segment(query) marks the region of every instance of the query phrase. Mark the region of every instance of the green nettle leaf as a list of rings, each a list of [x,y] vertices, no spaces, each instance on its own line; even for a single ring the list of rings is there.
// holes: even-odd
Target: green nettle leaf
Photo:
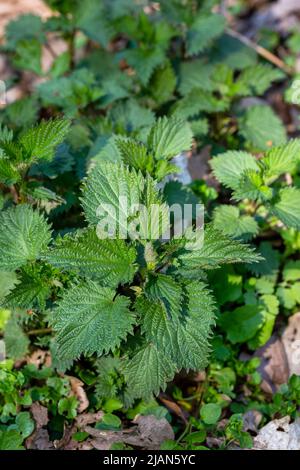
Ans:
[[[54,158],[50,161],[44,160],[38,162],[32,165],[29,172],[30,176],[37,176],[44,175],[52,179],[58,177],[58,176],[71,171],[74,164],[74,158],[70,152],[69,146],[64,143],[57,147]]]
[[[29,14],[19,16],[12,21],[9,22],[6,27],[6,45],[10,50],[14,50],[16,47],[18,42],[25,39],[30,39],[34,38],[38,39],[40,43],[44,42],[46,38],[43,29],[44,25],[40,16]]]
[[[111,205],[115,212],[111,216],[113,221],[127,221],[127,208],[120,205],[120,198],[126,198],[128,207],[133,207],[141,202],[141,195],[144,188],[144,179],[141,173],[135,171],[131,171],[125,166],[121,164],[112,164],[106,163],[99,166],[92,171],[88,177],[83,188],[82,205],[88,222],[94,225],[98,224],[101,218],[98,214],[101,209],[105,210],[105,205]],[[134,216],[131,209],[130,216]],[[124,228],[125,222],[122,223]]]
[[[196,119],[190,122],[190,124],[193,134],[198,138],[200,138],[208,134],[209,130],[209,124],[207,119],[205,118],[201,119]]]
[[[152,150],[155,158],[159,159],[162,158],[171,158],[183,151],[191,149],[193,135],[188,123],[176,118],[171,118],[163,117],[158,119],[156,123],[152,128],[148,138],[148,145]]]
[[[39,109],[39,106],[37,101],[37,97],[35,95],[31,95],[20,99],[6,106],[6,112],[8,121],[16,126],[21,128],[27,125],[28,126],[32,125],[36,122],[37,118],[37,114]]]
[[[23,156],[22,147],[15,142],[11,141],[11,139],[7,140],[2,140],[0,143],[1,153],[5,155],[3,156],[15,162],[20,162],[22,161],[24,157]]]
[[[147,85],[152,74],[156,68],[164,63],[166,58],[165,53],[163,49],[157,46],[153,48],[141,48],[141,47],[133,49],[128,50],[123,53],[124,57],[130,66],[134,68],[142,84],[145,86]]]
[[[228,34],[224,34],[215,42],[213,50],[211,52],[210,59],[218,63],[225,64],[231,68],[238,70],[242,70],[248,67],[256,65],[257,61],[257,55],[254,49],[249,47],[245,45],[238,39],[233,37]]]
[[[45,309],[46,301],[49,295],[51,286],[49,280],[43,276],[39,269],[37,269],[33,266],[29,265],[22,268],[21,273],[18,277],[18,280],[12,291],[5,297],[5,304],[10,308],[24,308],[29,309],[37,306],[41,309]]]
[[[53,62],[51,66],[51,70],[50,72],[52,77],[55,78],[59,77],[66,73],[69,69],[70,67],[71,59],[69,51],[65,51],[56,57]]]
[[[199,88],[194,88],[185,96],[182,99],[178,100],[172,109],[172,114],[179,119],[186,119],[196,117],[200,112],[215,113],[225,111],[228,107],[228,103],[224,100],[222,100],[211,93],[198,87]]]
[[[98,0],[87,0],[84,4],[81,2],[76,3],[75,14],[75,18],[76,26],[81,29],[88,37],[106,47],[111,39],[113,35],[113,29],[108,18],[105,12],[102,4],[99,4]]]
[[[144,178],[142,174],[121,164],[114,164],[106,163],[95,168],[88,177],[85,183],[83,190],[82,205],[88,222],[96,226],[105,219],[110,226],[111,230],[120,238],[127,238],[128,234],[134,239],[137,235],[137,231],[142,239],[148,239],[154,231],[159,236],[164,234],[168,226],[168,209],[161,199],[154,180],[148,176]],[[159,205],[159,211],[152,211],[152,205]],[[140,205],[144,205],[145,209],[140,209]]]
[[[53,367],[56,371],[64,373],[65,372],[71,368],[74,362],[74,358],[64,358],[62,359],[59,355],[59,346],[56,341],[56,340],[55,336],[50,343],[50,351],[52,359],[52,365]]]
[[[182,289],[179,283],[177,282],[170,276],[162,274],[157,274],[155,275],[150,275],[147,283],[145,287],[145,292],[147,297],[152,300],[157,301],[161,300],[164,304],[167,311],[171,315],[178,315],[181,308]]]
[[[134,314],[128,310],[130,299],[126,297],[117,295],[113,289],[101,286],[92,281],[88,281],[72,288],[65,292],[63,298],[58,302],[58,306],[54,314],[52,321],[54,328],[57,332],[56,339],[58,346],[58,355],[60,359],[74,359],[83,354],[89,355],[95,353],[99,356],[104,353],[107,353],[120,345],[121,340],[126,338],[127,334],[132,332],[132,327],[135,321]]]
[[[147,338],[151,343],[154,342],[158,348],[165,352],[169,357],[170,351],[174,357],[173,346],[176,345],[176,330],[174,326],[178,324],[175,316],[170,317],[166,308],[163,304],[158,302],[159,301],[154,302],[146,298],[139,298],[136,303],[135,308],[141,317],[142,323],[142,332],[144,332]]]
[[[0,158],[0,182],[5,184],[8,185],[12,185],[19,181],[21,178],[19,171],[13,166],[9,160],[4,158]]]
[[[258,162],[256,160],[252,155],[246,152],[236,151],[229,151],[213,158],[210,162],[214,174],[217,179],[225,186],[232,189],[239,189],[240,180],[246,170],[253,170],[258,172],[259,170]]]
[[[105,162],[110,162],[112,163],[121,162],[122,158],[119,147],[123,145],[120,143],[127,139],[122,136],[113,135],[109,137],[103,136],[99,136],[95,141],[90,149],[88,157],[90,158],[91,167],[103,164]],[[124,163],[129,165],[131,164],[126,162],[126,157],[123,158]]]
[[[123,370],[130,393],[133,398],[142,397],[146,399],[151,399],[153,392],[156,396],[159,393],[160,389],[164,390],[168,381],[172,380],[176,371],[176,367],[172,361],[161,351],[154,344],[146,344],[139,348],[130,359],[126,359],[123,365]]]
[[[195,88],[200,88],[207,91],[211,91],[213,87],[211,76],[215,67],[200,59],[187,62],[182,62],[180,66],[179,91],[182,95],[186,95]]]
[[[244,90],[244,94],[253,96],[256,95],[263,95],[270,86],[272,82],[281,80],[285,78],[285,74],[279,69],[275,68],[268,64],[257,64],[243,70],[237,82],[239,86],[242,86]]]
[[[172,67],[168,61],[166,64],[160,67],[155,70],[151,79],[150,86],[149,88],[152,96],[158,104],[162,104],[168,101],[173,97],[173,93],[176,87],[176,76]]]
[[[0,269],[11,271],[19,268],[29,261],[34,261],[47,246],[50,241],[51,233],[48,225],[43,216],[37,211],[26,205],[20,205],[0,213],[0,223],[1,227],[0,238]]]
[[[261,174],[253,170],[245,170],[239,182],[239,186],[234,192],[232,197],[236,200],[241,200],[246,199],[259,200],[266,201],[271,199],[273,195],[273,190],[264,184],[264,180]]]
[[[67,76],[56,77],[40,84],[37,91],[44,107],[54,106],[60,107],[68,116],[73,116],[77,114],[79,108],[83,108],[102,97],[104,93],[102,89],[98,87],[94,75],[89,69],[81,68],[74,71]]]
[[[1,302],[3,298],[9,294],[9,293],[13,288],[17,282],[17,276],[15,272],[10,272],[0,271],[0,302]]]
[[[8,127],[2,124],[0,124],[0,135],[1,141],[11,141],[13,138],[13,131],[9,129],[8,128]]]
[[[96,396],[100,398],[116,397],[118,389],[117,383],[119,378],[118,376],[118,372],[120,368],[121,360],[117,358],[110,356],[105,356],[97,359],[96,363],[96,367],[98,375],[96,386]]]
[[[278,201],[271,207],[271,213],[280,219],[286,226],[294,228],[300,230],[300,189],[292,187],[286,187],[279,191]]]
[[[137,143],[136,141],[132,139],[116,138],[116,144],[121,155],[122,159],[125,164],[143,172],[144,173],[148,172],[151,173],[153,169],[154,165],[153,157],[148,154],[147,147],[141,143]]]
[[[4,338],[6,349],[7,356],[17,360],[17,359],[21,359],[25,357],[28,351],[29,346],[30,342],[28,338],[23,331],[20,325],[19,325],[15,316],[12,316],[6,324],[5,329]]]
[[[100,240],[97,235],[95,228],[89,228],[78,232],[74,235],[68,235],[57,240],[54,246],[43,255],[43,258],[53,265],[61,268],[78,270],[82,274],[96,279],[107,285],[115,285],[132,281],[132,279],[137,268],[135,262],[137,254],[135,248],[126,244],[124,240],[114,240],[106,239]]]
[[[147,339],[156,345],[158,349],[163,350],[167,356],[171,358],[177,366],[178,369],[184,368],[197,370],[206,367],[208,355],[210,348],[208,339],[209,339],[214,321],[215,308],[213,299],[206,285],[201,282],[194,281],[186,286],[182,286],[182,306],[180,306],[180,312],[170,317],[167,306],[163,303],[154,302],[146,299],[140,299],[137,301],[136,308],[141,317],[142,323],[142,329]]]
[[[156,181],[147,175],[145,181],[145,185],[142,203],[146,208],[146,210],[142,210],[138,215],[139,228],[139,235],[142,240],[157,239],[164,236],[170,225],[169,220],[169,209],[167,205],[162,202],[162,198],[158,192]],[[136,235],[129,235],[134,239]]]
[[[295,139],[290,141],[285,145],[284,145],[270,149],[260,161],[266,178],[278,177],[280,175],[288,172],[292,172],[296,165],[300,160],[300,139]]]
[[[191,282],[186,287],[186,298],[187,304],[184,308],[182,322],[178,328],[177,337],[177,343],[178,349],[173,351],[179,368],[200,370],[206,367],[208,360],[208,355],[210,351],[210,346],[209,339],[211,335],[211,329],[215,322],[215,308],[214,301],[209,290],[205,284],[201,282]]]
[[[267,150],[272,146],[280,145],[286,142],[287,138],[285,128],[282,122],[272,109],[271,107],[264,105],[257,105],[247,109],[243,116],[239,120],[239,125],[240,133],[244,138],[254,149],[261,150]]]
[[[193,192],[188,186],[184,185],[181,182],[174,180],[167,182],[164,187],[164,196],[169,206],[175,204],[179,204],[183,209],[185,204],[190,204],[194,206],[199,203],[199,200]]]
[[[211,41],[221,35],[224,31],[226,23],[224,16],[215,14],[210,15],[201,15],[196,18],[191,27],[188,31],[187,36],[187,51],[189,55],[197,54],[203,50],[210,45]]]
[[[192,250],[188,250],[179,256],[178,260],[180,272],[190,276],[195,276],[199,275],[202,269],[214,269],[219,267],[223,264],[227,264],[245,262],[253,263],[258,262],[262,259],[259,254],[255,252],[254,248],[231,239],[223,233],[208,225],[205,231],[202,246],[198,247],[197,246]]]
[[[12,307],[31,308],[37,305],[43,308],[45,305],[45,300],[48,296],[50,291],[50,286],[46,284],[43,280],[34,278],[33,279],[29,276],[24,279],[23,278],[20,284],[18,284],[6,298],[5,301],[5,305]]]
[[[214,210],[213,217],[213,223],[216,229],[222,231],[227,235],[234,238],[241,239],[245,241],[250,240],[253,236],[257,235],[259,228],[258,224],[254,218],[250,216],[245,215],[241,215],[238,207],[229,205],[220,205]]]
[[[32,38],[34,39],[27,40],[25,39],[18,42],[16,49],[16,55],[14,59],[14,64],[18,67],[22,69],[29,70],[39,75],[42,75],[41,59],[42,57],[42,45],[39,40]]]
[[[141,106],[135,99],[131,99],[124,102],[117,103],[110,111],[108,115],[118,126],[122,126],[126,132],[130,133],[130,132],[143,129],[144,128],[148,128],[148,126],[152,126],[155,121],[155,117],[153,112],[148,108]]]
[[[61,144],[69,131],[70,123],[67,119],[56,119],[55,120],[41,121],[41,123],[25,132],[20,139],[20,142],[24,148],[28,157],[32,160],[52,160],[54,153],[56,147]]]

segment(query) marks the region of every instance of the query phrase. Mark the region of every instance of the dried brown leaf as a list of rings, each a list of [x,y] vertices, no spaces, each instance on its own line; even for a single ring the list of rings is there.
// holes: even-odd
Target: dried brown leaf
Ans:
[[[257,432],[258,428],[263,416],[262,413],[256,410],[248,410],[243,416],[243,422],[244,426],[243,427],[244,431],[248,431]]]
[[[178,416],[180,418],[186,423],[187,423],[187,420],[183,412],[183,411],[178,404],[173,401],[169,399],[164,397],[165,396],[160,396],[159,398],[162,403],[172,412]]]
[[[94,438],[90,441],[97,450],[109,450],[112,444],[116,442],[121,442],[140,449],[154,450],[159,449],[163,441],[170,439],[174,439],[174,434],[171,426],[165,418],[159,419],[152,415],[146,416],[142,416],[138,415],[133,422],[136,425],[131,428],[120,431],[108,431],[96,429],[85,425],[84,430],[90,434]]]
[[[34,420],[36,424],[37,429],[47,425],[48,423],[48,409],[44,406],[37,402],[34,402],[31,406],[30,410],[32,414]]]
[[[103,411],[99,411],[95,413],[88,413],[82,414],[76,417],[75,419],[77,427],[81,429],[90,424],[92,424],[99,421],[103,418],[104,414],[104,412]]]
[[[25,445],[27,449],[45,450],[49,450],[54,449],[54,444],[50,441],[49,436],[47,429],[44,429],[48,422],[48,409],[37,402],[34,402],[31,406],[30,410],[36,425],[36,429],[26,440]]]
[[[280,339],[272,336],[268,342],[261,348],[256,351],[255,356],[261,358],[261,364],[258,369],[262,376],[261,388],[266,393],[273,394],[277,390],[280,385],[285,383],[288,381],[289,371],[288,363],[284,347]]]
[[[77,399],[79,403],[78,407],[77,408],[78,413],[81,413],[87,409],[89,405],[89,401],[87,397],[86,393],[83,387],[85,385],[82,381],[75,377],[69,376],[67,376],[70,382],[72,392]]]
[[[287,358],[289,368],[289,372],[290,376],[294,374],[296,375],[300,375],[300,311],[290,317],[289,320],[288,325],[284,331],[282,337],[282,341],[285,351]]]
[[[40,428],[31,435],[26,441],[26,447],[27,449],[38,450],[53,450],[55,449],[54,444],[51,440],[50,442],[49,435],[47,429],[41,428]]]

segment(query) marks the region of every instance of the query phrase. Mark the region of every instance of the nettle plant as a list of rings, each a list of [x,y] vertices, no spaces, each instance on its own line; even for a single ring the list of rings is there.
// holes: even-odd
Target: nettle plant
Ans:
[[[293,179],[292,174],[296,176],[300,161],[300,139],[294,139],[283,145],[272,148],[258,157],[247,152],[235,151],[229,151],[213,158],[210,162],[215,177],[227,188],[232,191],[232,200],[241,204],[241,212],[237,206],[221,205],[216,208],[213,217],[215,224],[229,235],[239,238],[250,239],[259,232],[259,220],[264,221],[266,227],[270,227],[277,230],[284,226],[296,230],[300,230],[300,189],[293,185]]]
[[[264,95],[271,85],[285,78],[285,73],[263,61],[259,61],[255,52],[230,34],[218,0],[162,0],[158,2],[114,0],[113,4],[106,0],[69,1],[65,0],[57,1],[47,0],[55,15],[44,21],[36,15],[24,15],[9,23],[2,48],[15,72],[7,84],[7,90],[16,83],[24,71],[29,71],[39,77],[43,77],[42,83],[38,81],[30,95],[8,105],[0,114],[11,127],[19,129],[34,123],[39,115],[52,115],[60,112],[77,119],[87,133],[92,126],[90,147],[95,140],[95,134],[109,136],[113,133],[133,133],[135,137],[155,121],[154,112],[161,116],[166,114],[189,120],[196,138],[202,140],[238,149],[245,145],[255,150],[265,150],[269,140],[276,146],[286,139],[286,133],[282,121],[268,104],[246,107],[243,98]],[[54,38],[64,44],[64,48],[56,52]],[[42,66],[44,52],[50,56],[48,67]],[[87,125],[87,116],[92,120]],[[95,145],[99,152],[99,141]]]
[[[9,193],[15,202],[52,201],[61,203],[62,199],[54,192],[44,185],[40,178],[35,178],[31,173],[33,168],[40,163],[48,164],[54,160],[56,149],[63,141],[69,130],[70,122],[65,119],[54,119],[56,120],[42,121],[37,125],[17,135],[4,126],[0,129],[0,186],[2,190],[2,195],[0,194],[0,202],[4,205]]]
[[[27,204],[8,207],[1,211],[0,268],[9,277],[13,272],[17,276],[2,304],[16,312],[28,309],[48,320],[54,331],[53,360],[65,369],[82,356],[92,359],[98,357],[98,368],[103,377],[98,388],[99,394],[109,391],[110,395],[122,394],[126,404],[137,398],[148,399],[165,387],[177,371],[183,369],[200,370],[207,365],[215,314],[215,303],[205,273],[226,264],[241,262],[258,262],[261,258],[253,248],[229,237],[210,224],[205,225],[204,238],[197,237],[197,229],[188,228],[181,237],[159,238],[153,240],[148,234],[149,225],[161,227],[159,233],[163,234],[169,223],[167,202],[155,179],[149,174],[146,162],[153,162],[149,172],[155,175],[153,168],[159,168],[162,161],[169,163],[174,156],[192,145],[192,135],[185,123],[173,119],[161,118],[152,127],[144,144],[134,140],[122,141],[123,162],[100,163],[90,171],[83,184],[81,202],[87,227],[53,238],[48,222],[38,210]],[[108,206],[111,210],[109,217],[136,224],[139,236],[129,234],[126,238],[117,229],[114,239],[99,237],[99,219]],[[119,203],[120,197],[127,197],[129,212]],[[150,209],[153,204],[158,205],[162,210],[154,216]],[[146,215],[138,210],[139,204],[146,208]]]

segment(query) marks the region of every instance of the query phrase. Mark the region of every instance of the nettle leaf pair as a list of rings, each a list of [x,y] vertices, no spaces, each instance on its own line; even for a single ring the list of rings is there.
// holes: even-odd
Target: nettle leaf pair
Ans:
[[[42,122],[36,126],[29,129],[18,136],[14,136],[12,131],[10,131],[5,127],[0,130],[0,183],[9,186],[14,185],[16,199],[26,200],[27,197],[42,197],[46,198],[55,196],[54,193],[27,179],[28,173],[31,166],[38,162],[45,162],[53,160],[56,147],[61,144],[69,130],[70,122],[65,119],[56,119]]]
[[[299,230],[300,226],[300,189],[282,182],[279,178],[286,174],[293,174],[300,162],[300,139],[295,139],[284,145],[270,149],[260,158],[256,158],[249,153],[238,151],[229,151],[212,159],[210,163],[216,178],[225,186],[232,190],[232,197],[235,201],[250,200],[253,204],[252,212],[261,214],[276,226],[280,220],[285,226]],[[215,210],[214,219],[216,226],[221,227],[230,235],[249,238],[257,233],[258,229],[256,220],[251,215],[246,215],[240,218],[238,207],[222,205]],[[227,227],[224,225],[227,219]]]
[[[140,237],[121,237],[120,232],[116,232],[117,239],[100,239],[97,227],[99,223],[99,208],[108,207],[117,211],[118,217],[131,221],[140,216],[139,212],[125,212],[123,206],[119,207],[119,196],[126,196],[130,204],[143,204],[148,210],[152,204],[160,204],[163,209],[160,216],[150,219],[150,223],[161,224],[161,234],[165,228],[168,207],[153,178],[148,174],[134,168],[139,154],[138,142],[131,146],[125,163],[101,163],[85,179],[81,201],[88,227],[58,238],[50,244],[51,230],[43,216],[27,205],[22,205],[2,211],[0,215],[1,230],[0,239],[0,269],[8,272],[18,270],[18,284],[10,291],[6,305],[11,306],[15,298],[19,298],[19,307],[28,308],[32,305],[31,291],[36,288],[36,282],[29,283],[30,272],[40,273],[41,285],[45,282],[42,267],[53,266],[52,278],[47,272],[47,289],[43,291],[48,308],[53,310],[50,315],[50,322],[55,331],[55,342],[56,360],[70,362],[84,355],[92,355],[115,358],[119,375],[123,377],[122,388],[126,385],[127,401],[142,397],[147,399],[166,387],[166,383],[181,369],[201,369],[206,366],[210,349],[209,340],[214,322],[215,302],[207,283],[205,271],[215,269],[224,264],[240,262],[258,262],[261,258],[252,248],[228,237],[208,224],[205,229],[204,244],[189,239],[186,232],[179,238],[153,240],[148,237],[144,217],[140,218]],[[164,118],[157,121],[150,131],[147,143],[147,152],[157,160],[175,155],[187,148],[186,137],[192,143],[192,133],[185,134],[186,128],[183,122],[174,134],[174,121]],[[52,287],[57,285],[60,272],[69,277],[71,284],[58,292]]]
[[[244,68],[234,67],[223,62],[209,63],[203,58],[197,58],[192,61],[182,61],[179,68],[178,91],[182,97],[178,99],[172,108],[172,112],[183,119],[189,119],[196,136],[200,137],[209,133],[209,128],[204,126],[206,119],[203,115],[218,114],[220,123],[215,127],[214,132],[220,132],[224,135],[227,128],[226,122],[231,119],[229,115],[225,117],[228,112],[232,107],[234,103],[237,105],[234,111],[238,118],[236,122],[232,123],[234,128],[238,125],[238,133],[240,138],[249,146],[254,149],[263,150],[267,149],[270,139],[276,144],[286,141],[286,132],[280,119],[268,105],[258,105],[247,108],[238,106],[240,101],[243,97],[259,96],[263,95],[273,82],[279,81],[284,78],[284,74],[266,63],[252,63]]]

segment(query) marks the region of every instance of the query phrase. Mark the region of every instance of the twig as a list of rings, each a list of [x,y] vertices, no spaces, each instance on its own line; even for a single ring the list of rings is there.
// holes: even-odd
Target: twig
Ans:
[[[41,328],[39,329],[32,330],[26,333],[28,334],[26,335],[31,336],[36,336],[42,334],[47,334],[52,332],[52,328]]]
[[[263,57],[274,65],[281,69],[289,75],[294,75],[294,70],[286,64],[278,57],[263,47],[257,44],[245,36],[238,32],[228,27],[226,31],[231,37],[234,37],[247,46],[255,50],[259,55]]]

